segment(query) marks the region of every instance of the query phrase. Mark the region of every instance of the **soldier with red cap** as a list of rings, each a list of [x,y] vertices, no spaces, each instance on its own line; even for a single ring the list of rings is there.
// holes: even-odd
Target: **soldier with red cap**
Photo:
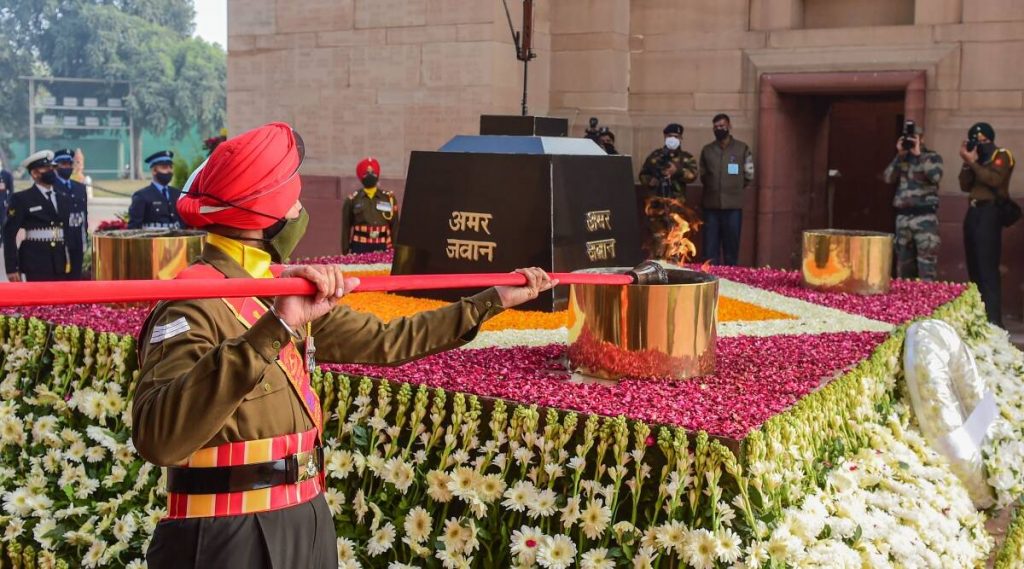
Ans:
[[[221,143],[187,183],[176,205],[184,223],[210,232],[201,259],[178,278],[305,278],[317,286],[315,295],[268,298],[228,298],[162,302],[148,316],[138,342],[142,370],[132,404],[132,439],[142,457],[166,469],[168,515],[158,524],[146,557],[150,569],[193,567],[334,569],[338,566],[335,524],[323,494],[323,415],[310,379],[316,356],[328,362],[394,365],[465,344],[476,336],[482,323],[503,309],[531,300],[558,283],[538,268],[520,269],[529,284],[519,287],[495,287],[442,308],[386,322],[338,304],[339,299],[359,284],[334,265],[282,267],[273,263],[287,259],[304,230],[306,217],[299,201],[301,181],[297,171],[304,155],[301,139],[287,124],[271,123]]]
[[[361,253],[386,250],[391,247],[398,216],[398,205],[394,194],[378,187],[381,171],[379,162],[374,158],[368,157],[357,163],[356,174],[363,188],[352,193],[344,202],[342,222],[342,253]]]

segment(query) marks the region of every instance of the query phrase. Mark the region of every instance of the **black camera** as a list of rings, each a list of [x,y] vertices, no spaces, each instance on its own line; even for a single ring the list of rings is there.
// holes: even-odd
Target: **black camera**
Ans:
[[[589,120],[589,127],[585,131],[584,139],[585,138],[597,141],[599,130],[598,128],[599,120],[597,117],[591,117]]]
[[[908,151],[915,147],[915,142],[914,138],[918,136],[915,121],[911,120],[905,120],[901,134],[902,138],[902,149]]]
[[[977,139],[976,135],[971,135],[968,140],[966,144],[966,150],[969,152],[973,152],[977,147],[979,143]]]
[[[589,120],[589,125],[591,129],[595,129],[598,125],[600,120],[596,117],[591,117]]]

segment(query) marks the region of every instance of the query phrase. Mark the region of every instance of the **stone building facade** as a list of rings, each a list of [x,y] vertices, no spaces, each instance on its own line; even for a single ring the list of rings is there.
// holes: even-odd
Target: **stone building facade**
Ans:
[[[945,157],[947,175],[943,180],[941,278],[965,279],[960,223],[967,205],[956,184],[959,145],[971,123],[984,119],[995,125],[998,143],[1024,157],[1024,3],[1020,0],[535,0],[535,59],[530,65],[530,112],[569,118],[573,134],[581,134],[592,115],[614,130],[620,151],[639,159],[662,142],[661,128],[670,121],[686,125],[683,148],[696,154],[711,139],[710,118],[719,111],[732,115],[735,135],[753,144],[759,173],[745,209],[743,263],[793,267],[800,230],[827,224],[867,229],[891,226],[890,188],[879,186],[878,175],[892,155],[899,124],[906,117],[924,124],[927,144]],[[339,177],[338,188],[354,187],[353,168],[360,156],[371,154],[382,160],[385,181],[400,190],[411,150],[434,150],[455,134],[477,133],[480,113],[518,114],[522,78],[501,0],[229,0],[228,127],[234,133],[270,120],[288,120],[304,135],[308,151],[304,174]],[[1019,314],[1024,258],[1024,223],[1004,233],[1007,307]],[[1024,172],[1019,172],[1011,191],[1024,199]],[[508,0],[518,28],[521,1]],[[699,200],[700,188],[694,186],[690,200]]]

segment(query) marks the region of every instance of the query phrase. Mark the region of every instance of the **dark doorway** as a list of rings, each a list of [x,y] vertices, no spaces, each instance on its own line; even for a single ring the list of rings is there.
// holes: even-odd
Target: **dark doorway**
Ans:
[[[895,155],[895,142],[899,136],[903,118],[904,98],[902,94],[879,95],[832,99],[830,107],[828,145],[829,192],[833,192],[832,209],[832,226],[841,229],[893,232],[895,214],[892,204],[894,186],[883,181],[882,172]]]

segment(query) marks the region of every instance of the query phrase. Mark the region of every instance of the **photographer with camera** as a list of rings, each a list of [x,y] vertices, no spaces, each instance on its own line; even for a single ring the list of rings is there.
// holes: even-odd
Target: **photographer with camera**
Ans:
[[[995,146],[995,131],[990,124],[979,121],[968,130],[968,139],[963,142],[959,153],[963,163],[959,178],[961,190],[969,193],[969,206],[963,227],[966,258],[969,277],[977,286],[985,305],[988,318],[991,323],[1002,326],[1000,266],[1002,229],[1015,223],[1021,216],[1020,207],[1009,198],[1009,185],[1015,162],[1010,150]]]
[[[597,117],[591,117],[589,120],[589,126],[585,131],[584,138],[592,140],[599,146],[609,155],[617,155],[619,154],[614,145],[615,137],[611,130],[606,126],[599,126],[599,121]]]
[[[924,146],[923,129],[912,120],[907,120],[896,144],[897,154],[884,172],[883,177],[886,183],[899,183],[892,203],[896,210],[895,237],[895,252],[897,275],[901,278],[919,278],[924,281],[934,281],[937,277],[937,264],[940,241],[937,212],[939,205],[939,186],[943,173],[943,161],[940,155]]]
[[[639,176],[640,184],[658,196],[676,199],[685,203],[685,192],[686,184],[691,183],[697,179],[698,173],[697,162],[691,154],[681,149],[681,141],[684,129],[682,125],[675,123],[671,123],[664,128],[665,141],[664,146],[653,151],[645,160]]]

